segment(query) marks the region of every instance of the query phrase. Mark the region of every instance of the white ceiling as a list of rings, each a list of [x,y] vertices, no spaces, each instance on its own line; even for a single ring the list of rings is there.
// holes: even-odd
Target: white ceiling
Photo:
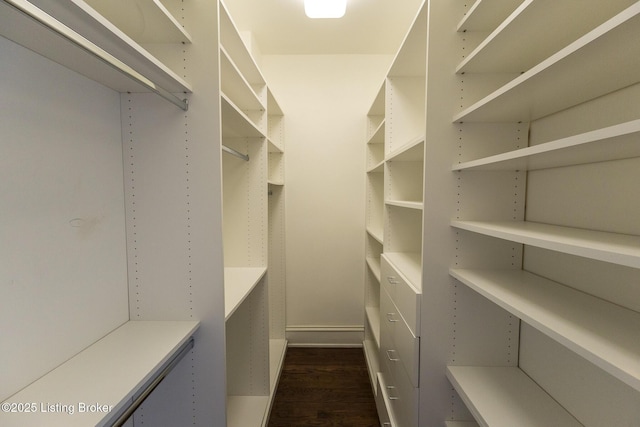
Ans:
[[[252,32],[263,54],[393,54],[397,51],[423,0],[348,0],[345,17],[338,19],[310,19],[305,16],[303,0],[223,0],[239,30]]]

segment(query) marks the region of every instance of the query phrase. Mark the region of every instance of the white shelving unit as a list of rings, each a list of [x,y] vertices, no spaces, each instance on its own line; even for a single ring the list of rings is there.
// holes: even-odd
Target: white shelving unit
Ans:
[[[161,420],[181,426],[196,417],[213,423],[225,419],[224,408],[214,401],[224,399],[224,380],[210,373],[224,371],[224,362],[215,349],[224,347],[222,286],[221,259],[211,249],[222,243],[214,226],[220,193],[213,160],[210,137],[219,129],[218,98],[208,101],[196,95],[195,107],[188,112],[193,82],[204,93],[217,90],[218,58],[185,52],[181,47],[194,40],[183,24],[203,38],[216,42],[217,7],[213,4],[191,5],[181,10],[173,0],[136,2],[135,11],[140,20],[127,20],[135,2],[7,0],[0,2],[0,29],[4,59],[21,72],[6,73],[3,88],[39,81],[38,90],[25,91],[20,107],[6,99],[2,111],[14,109],[36,117],[29,129],[4,122],[3,129],[27,149],[40,151],[42,158],[27,156],[19,160],[25,168],[52,168],[59,172],[49,180],[60,182],[54,196],[69,210],[61,213],[54,203],[40,206],[15,205],[12,210],[27,220],[11,226],[60,230],[38,240],[42,253],[10,253],[17,265],[48,257],[47,273],[35,279],[28,270],[2,271],[29,285],[14,289],[14,297],[23,304],[30,292],[36,291],[26,304],[15,308],[25,319],[11,323],[11,335],[21,336],[16,352],[8,353],[7,367],[20,366],[20,379],[2,377],[11,388],[3,390],[3,400],[27,399],[42,405],[36,414],[2,414],[2,425],[108,425],[131,407],[132,400],[144,401],[125,426],[142,416],[152,425]],[[13,192],[44,195],[50,190],[49,185],[33,176],[16,183]],[[52,223],[42,223],[34,214],[34,208],[55,222],[62,220],[78,232],[74,238]],[[186,72],[180,65],[187,55],[211,80]],[[181,185],[185,170],[207,181],[197,188]],[[208,392],[214,403],[185,399],[194,387]],[[193,217],[183,203],[185,191],[207,221]],[[214,118],[206,123],[194,121],[185,137],[184,126],[191,114],[204,114]],[[108,413],[95,409],[83,412],[79,403],[108,406]],[[186,355],[188,360],[165,379],[166,371]],[[194,156],[190,161],[172,151],[177,145]],[[59,326],[55,334],[39,326],[44,323]],[[2,144],[8,156],[21,155],[10,146]],[[167,196],[181,213],[162,204]],[[18,357],[27,348],[39,357]],[[69,407],[47,408],[47,404],[73,405],[73,415]],[[59,299],[46,298],[46,292],[65,296]],[[70,180],[76,180],[75,188],[62,188]],[[83,182],[92,185],[90,193],[82,189]],[[64,110],[65,119],[50,120]],[[85,272],[72,264],[91,266]],[[189,231],[175,227],[187,223]],[[87,313],[80,316],[78,305]],[[207,267],[202,269],[204,252]]]
[[[365,246],[365,308],[364,312],[365,336],[363,345],[373,391],[379,404],[383,403],[376,384],[377,380],[377,375],[380,370],[379,352],[380,348],[380,324],[381,255],[383,250],[384,234],[384,178],[385,134],[385,85],[383,84],[376,95],[368,112],[366,120],[367,131],[366,152],[366,189],[367,199],[366,203]]]
[[[220,34],[222,125],[222,143],[226,151],[223,156],[223,208],[225,282],[227,321],[227,426],[266,425],[286,349],[284,313],[284,230],[283,188],[284,184],[284,115],[244,42],[225,6],[221,4]]]
[[[426,2],[426,22],[408,33],[386,80],[385,151],[385,225],[382,275],[381,324],[389,312],[394,326],[381,327],[381,349],[393,349],[376,385],[402,387],[402,369],[411,376],[409,346],[397,346],[398,335],[384,333],[402,323],[419,323],[419,405],[399,404],[392,388],[391,402],[379,410],[381,421],[393,426],[445,424],[449,427],[531,425],[632,425],[639,419],[640,303],[640,229],[634,219],[640,212],[640,199],[634,194],[640,171],[638,133],[640,81],[637,39],[640,2],[629,0],[577,3],[536,0],[478,0],[474,2]],[[419,306],[417,319],[405,315],[409,304]],[[414,289],[399,300],[398,289]],[[417,147],[393,158],[412,142]],[[411,166],[393,169],[393,162]],[[412,175],[422,176],[418,185]]]
[[[367,120],[367,147],[366,176],[367,191],[366,222],[365,337],[364,348],[381,423],[394,426],[418,426],[419,366],[421,273],[423,193],[425,144],[424,131],[425,120],[426,8],[422,6],[369,109]]]
[[[67,392],[64,380],[48,401],[93,399],[119,408],[124,400],[138,392],[139,385],[154,375],[191,334],[196,342],[187,359],[132,416],[152,425],[218,424],[223,425],[265,425],[286,348],[283,325],[278,333],[279,322],[270,327],[269,304],[283,313],[284,265],[267,254],[283,249],[283,217],[276,220],[271,235],[280,237],[268,249],[267,175],[280,190],[284,183],[282,154],[284,149],[283,114],[226,10],[220,2],[182,2],[174,0],[144,0],[128,1],[78,0],[48,1],[3,0],[0,4],[0,35],[26,48],[1,44],[11,64],[28,67],[22,57],[37,53],[50,60],[42,71],[26,69],[39,82],[50,80],[79,105],[59,104],[72,118],[94,124],[96,133],[79,136],[70,125],[36,122],[35,133],[12,126],[6,129],[31,146],[45,141],[60,148],[55,155],[48,154],[64,179],[90,183],[102,178],[92,190],[102,201],[103,209],[95,208],[92,194],[69,188],[60,200],[95,215],[95,219],[79,217],[64,221],[79,232],[91,225],[109,232],[84,235],[88,243],[105,246],[103,259],[97,259],[77,240],[64,241],[58,248],[52,238],[41,242],[44,250],[53,245],[62,256],[94,267],[95,279],[83,277],[95,295],[118,295],[103,301],[88,301],[87,292],[78,293],[65,304],[85,304],[96,318],[90,326],[63,322],[76,312],[61,305],[54,323],[63,323],[68,339],[60,340],[60,349],[35,359],[20,359],[22,376],[11,383],[26,383],[43,376],[24,392],[29,393],[64,372],[82,376],[83,385]],[[117,153],[118,163],[102,161],[93,170],[69,166],[68,160],[88,154]],[[61,282],[71,284],[42,283],[63,293],[74,287],[77,273],[67,260],[51,267],[62,275]],[[57,96],[43,91],[42,102],[32,101],[33,91],[29,92],[30,114],[55,112]],[[130,321],[123,328],[148,325],[122,337],[119,330],[90,346],[113,328],[113,318]],[[27,346],[45,340],[27,319],[21,327]],[[85,374],[75,361],[98,352],[95,376]],[[41,195],[48,189],[28,180],[17,185],[15,191]],[[98,418],[77,417],[61,419],[63,424],[101,425]],[[111,271],[120,259],[121,283],[102,283],[119,274],[105,275],[102,270]],[[113,212],[112,205],[126,207],[121,219]],[[55,425],[53,419],[33,418],[40,425]],[[70,359],[48,375],[40,366],[57,366]],[[190,326],[184,330],[171,326],[179,320]],[[104,168],[118,179],[106,182]],[[269,296],[272,279],[280,291]],[[269,166],[269,152],[281,158]],[[29,211],[15,213],[36,220]],[[225,145],[241,157],[221,150]],[[93,394],[96,385],[107,394]],[[282,211],[283,200],[272,212]],[[87,350],[72,358],[82,347]]]

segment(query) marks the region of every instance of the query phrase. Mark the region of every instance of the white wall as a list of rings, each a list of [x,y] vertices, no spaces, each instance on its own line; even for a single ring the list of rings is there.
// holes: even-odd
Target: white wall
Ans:
[[[262,59],[263,71],[285,115],[285,153],[287,301],[286,305],[287,335],[292,344],[321,344],[360,343],[362,338],[364,297],[364,243],[365,161],[366,113],[393,57],[385,55],[266,55]]]
[[[120,112],[120,95],[0,37],[0,130],[0,349],[0,401],[5,399],[129,319]]]

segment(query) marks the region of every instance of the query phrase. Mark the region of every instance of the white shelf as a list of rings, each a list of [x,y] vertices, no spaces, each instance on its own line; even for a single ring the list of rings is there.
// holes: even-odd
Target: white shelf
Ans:
[[[275,186],[284,186],[284,182],[280,181],[268,180],[268,185]]]
[[[284,151],[282,147],[281,147],[274,141],[270,138],[268,140],[268,152],[271,153],[284,153]]]
[[[367,170],[366,172],[369,173],[380,173],[384,172],[384,161],[381,161]]]
[[[526,0],[519,5],[485,40],[458,65],[456,73],[502,72],[516,73],[523,72],[567,45],[623,9],[630,2],[615,0],[604,2],[597,0],[584,0],[579,3],[565,2],[546,3],[536,0]],[[574,19],[579,12],[581,19]]]
[[[474,421],[445,421],[445,426],[448,427],[479,427],[478,423]]]
[[[640,324],[640,313],[633,311],[522,270],[474,270],[452,269],[451,275],[493,302],[549,336],[630,386],[640,392]]]
[[[141,80],[172,93],[192,93],[191,86],[183,79],[81,0],[64,0],[46,3],[47,9],[44,14],[30,3],[22,0],[15,0],[31,11],[50,20],[52,16],[59,23],[52,22],[57,32],[51,31],[5,2],[0,2],[0,35],[11,40],[93,80],[119,92],[151,92],[152,90],[107,64],[107,62],[114,62]],[[83,40],[86,47],[82,48],[59,35],[55,32],[66,34],[70,37]]]
[[[421,77],[425,76],[426,70],[426,43],[427,39],[426,12],[426,8],[420,8],[420,11],[414,20],[397,54],[387,75],[390,77]]]
[[[381,122],[371,135],[367,142],[367,144],[383,144],[384,142],[385,125],[385,121],[384,118]]]
[[[419,162],[423,161],[424,157],[424,146],[425,136],[423,135],[412,139],[412,140],[395,151],[391,153],[389,153],[386,159],[387,162],[400,161],[415,161]]]
[[[159,0],[85,0],[89,5],[128,35],[139,43],[191,43],[191,37],[177,20]]]
[[[423,203],[421,202],[410,201],[394,200],[389,200],[385,201],[386,206],[387,205],[405,208],[417,210],[422,210],[423,208]]]
[[[385,84],[384,80],[378,91],[374,100],[371,104],[371,106],[366,116],[385,116]]]
[[[634,43],[640,36],[640,2],[635,4],[503,86],[454,116],[453,122],[474,121],[501,122],[531,121],[636,83],[640,68],[640,43]],[[608,64],[617,64],[613,68]],[[589,74],[582,71],[589,70]]]
[[[411,286],[415,288],[417,293],[420,293],[422,278],[422,257],[420,253],[386,252],[383,255],[405,276]]]
[[[383,231],[381,230],[375,230],[371,227],[367,227],[367,233],[377,241],[381,244],[383,244]]]
[[[37,403],[36,413],[12,413],[0,412],[0,424],[5,427],[54,426],[75,427],[102,426],[114,421],[113,417],[124,410],[133,398],[174,358],[180,349],[198,329],[199,321],[129,321],[87,348],[52,371],[9,398],[5,402],[16,403]],[[98,404],[112,407],[110,413],[90,412],[81,412],[80,402],[88,404]],[[49,408],[48,404],[73,405],[74,414],[67,413],[63,408]]]
[[[242,303],[264,276],[266,272],[266,267],[237,267],[239,268],[226,267],[224,273],[225,309],[225,321],[228,320],[235,311]]]
[[[227,427],[234,427],[262,426],[266,416],[270,399],[269,396],[238,396],[232,395],[227,397]]]
[[[369,268],[373,273],[377,279],[379,283],[381,279],[381,269],[380,262],[379,258],[367,257],[366,260]]]
[[[228,53],[242,74],[250,84],[259,87],[264,87],[266,84],[265,80],[260,71],[246,45],[240,36],[237,27],[234,23],[223,2],[220,2],[220,44]]]
[[[511,14],[523,0],[476,0],[459,24],[457,28],[458,32],[471,31],[490,31],[496,28],[507,16]]]
[[[234,63],[230,56],[221,45],[220,52],[221,91],[230,99],[243,111],[265,111],[266,109],[262,102],[256,94],[251,86]]]
[[[376,344],[379,348],[380,342],[380,312],[378,307],[365,307],[365,311],[368,323]]]
[[[480,159],[457,164],[453,166],[451,170],[532,170],[614,160],[636,157],[640,156],[640,145],[637,140],[640,129],[640,119],[604,128],[517,150]]]
[[[578,427],[583,426],[523,372],[519,369],[514,367],[484,367],[450,366],[447,369],[447,376],[458,393],[480,425],[484,427],[532,427],[549,426]]]
[[[451,225],[457,228],[515,242],[602,261],[636,268],[640,268],[640,236],[635,236],[573,228],[531,222],[513,221],[499,221],[495,222],[481,221],[452,221]]]
[[[274,398],[286,354],[288,342],[286,339],[269,339],[269,352],[270,374],[270,391],[271,399]]]
[[[265,138],[264,133],[256,127],[254,123],[224,94],[221,94],[222,132],[223,137],[242,137]]]

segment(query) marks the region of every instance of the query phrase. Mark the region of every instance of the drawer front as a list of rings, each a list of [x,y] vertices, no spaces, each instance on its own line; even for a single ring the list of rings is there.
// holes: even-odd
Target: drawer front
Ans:
[[[377,382],[376,386],[378,391],[376,397],[376,404],[381,427],[398,427],[393,416],[390,412],[391,410],[389,396],[387,392],[386,382],[384,380],[380,372],[377,376]]]
[[[395,290],[399,279],[396,271],[391,264],[383,254],[381,257],[381,282],[383,286],[392,298],[392,300],[395,296]]]
[[[404,321],[396,322],[393,335],[394,349],[396,352],[397,357],[414,387],[419,387],[419,338],[415,337]]]
[[[418,417],[419,389],[413,387],[403,367],[399,364],[386,360],[380,363],[384,368],[381,376],[384,381],[381,385],[380,391],[386,403],[389,416],[394,421],[394,425],[401,427],[418,427]]]
[[[398,313],[397,307],[393,303],[389,295],[385,290],[381,290],[380,306],[381,320],[380,333],[381,331],[380,346],[380,359],[394,365],[402,366],[414,387],[419,387],[419,338],[415,337],[403,319]]]
[[[419,337],[420,333],[420,316],[421,294],[418,290],[414,288],[399,270],[383,255],[382,257],[381,278],[391,298],[402,316],[414,335]]]

